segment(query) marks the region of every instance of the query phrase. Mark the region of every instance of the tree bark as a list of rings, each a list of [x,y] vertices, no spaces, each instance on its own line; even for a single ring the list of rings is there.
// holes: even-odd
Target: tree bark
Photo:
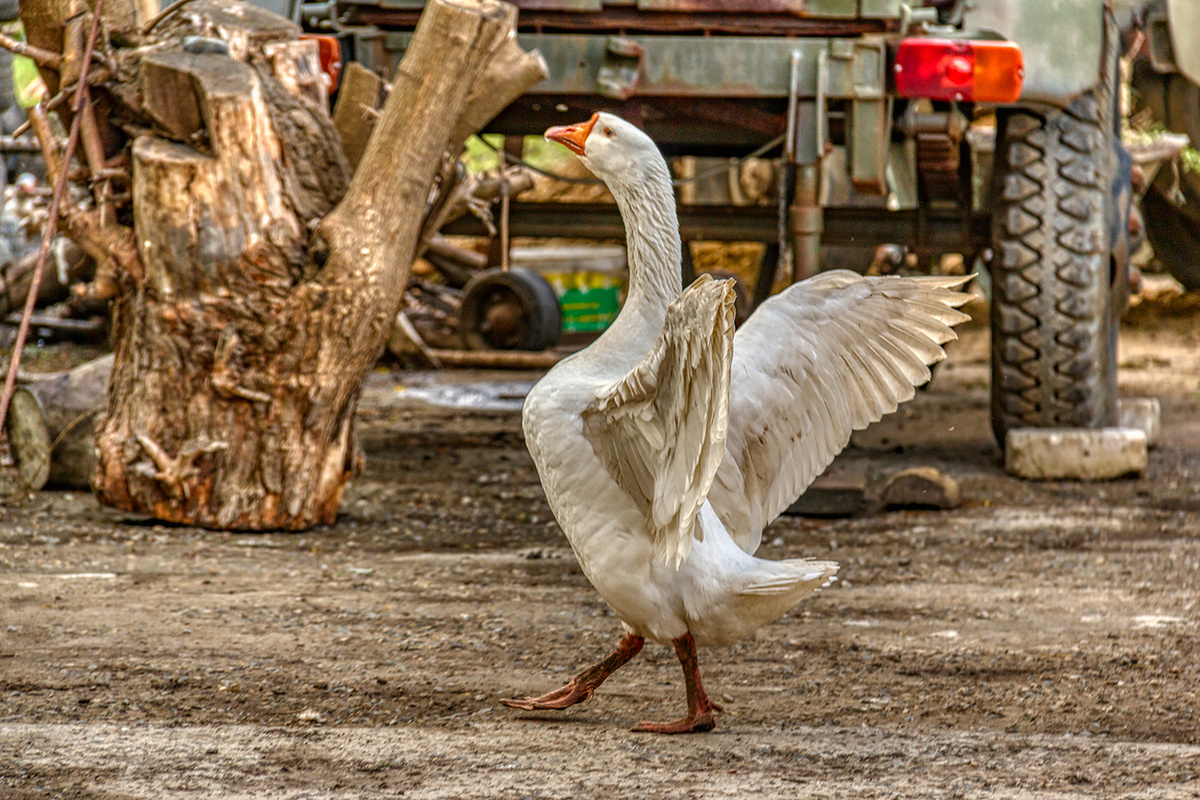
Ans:
[[[225,529],[298,529],[335,520],[344,486],[362,461],[354,437],[354,414],[363,377],[381,353],[395,317],[435,183],[459,148],[464,108],[479,120],[517,84],[474,99],[470,93],[500,49],[510,50],[516,9],[494,0],[435,0],[427,5],[353,180],[321,95],[305,77],[318,74],[315,45],[296,41],[297,29],[285,20],[232,0],[197,0],[157,26],[154,43],[117,55],[119,79],[107,98],[133,122],[131,194],[135,236],[109,231],[117,241],[136,242],[136,253],[124,253],[113,312],[115,351],[105,418],[98,428],[95,488],[102,503],[175,522]],[[227,41],[229,54],[183,52],[182,39],[198,35]],[[523,66],[518,81],[536,80],[536,71]],[[523,60],[507,51],[504,70]]]

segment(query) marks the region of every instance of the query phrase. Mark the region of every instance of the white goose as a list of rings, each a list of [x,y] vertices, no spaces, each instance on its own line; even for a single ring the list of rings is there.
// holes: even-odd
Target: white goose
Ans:
[[[965,278],[867,278],[847,271],[827,272],[793,286],[762,305],[735,335],[733,282],[701,277],[681,294],[681,242],[668,167],[651,139],[633,124],[600,112],[584,123],[548,129],[545,138],[563,143],[611,188],[628,232],[629,292],[620,316],[591,346],[556,365],[531,391],[524,404],[523,430],[550,505],[584,572],[621,621],[627,634],[612,654],[548,695],[501,701],[524,710],[565,708],[589,698],[606,678],[640,651],[646,638],[674,646],[685,675],[688,714],[672,723],[642,722],[634,730],[675,733],[712,729],[718,706],[707,697],[699,676],[696,648],[733,643],[779,617],[808,593],[833,581],[836,563],[802,559],[770,561],[754,557],[764,527],[798,497],[844,447],[852,433],[898,408],[930,375],[927,365],[945,357],[940,345],[956,337],[950,327],[969,318],[956,310],[969,296],[955,291]]]

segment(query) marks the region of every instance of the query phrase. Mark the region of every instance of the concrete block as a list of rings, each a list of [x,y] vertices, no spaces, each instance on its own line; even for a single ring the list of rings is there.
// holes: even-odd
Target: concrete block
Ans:
[[[1005,454],[1005,468],[1010,474],[1027,479],[1044,480],[1068,479],[1079,480],[1103,480],[1144,473],[1147,463],[1147,436],[1141,429],[1123,428],[1095,429],[1033,428],[1010,429],[1007,434]]]
[[[1157,398],[1130,398],[1118,400],[1118,427],[1140,429],[1145,433],[1148,447],[1152,448],[1157,445],[1161,430],[1161,404]]]
[[[881,500],[887,508],[923,508],[946,509],[956,508],[960,503],[960,491],[957,482],[949,476],[930,466],[922,466],[900,471],[888,480],[881,493]]]

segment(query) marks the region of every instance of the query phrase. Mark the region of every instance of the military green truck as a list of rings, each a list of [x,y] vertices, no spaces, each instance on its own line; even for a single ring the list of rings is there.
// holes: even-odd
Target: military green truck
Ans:
[[[1128,296],[1130,159],[1121,143],[1120,60],[1136,37],[1147,57],[1137,71],[1142,90],[1153,89],[1165,124],[1195,131],[1197,103],[1178,94],[1200,77],[1200,20],[1194,0],[666,0],[518,0],[520,43],[545,55],[550,76],[493,120],[487,130],[514,136],[539,133],[550,125],[586,119],[596,109],[610,110],[641,125],[670,155],[739,156],[757,152],[779,162],[776,201],[752,206],[714,204],[681,207],[684,240],[756,240],[768,244],[754,299],[770,293],[778,260],[795,280],[819,270],[823,245],[900,244],[929,264],[937,254],[958,253],[990,274],[992,342],[992,421],[1000,443],[1009,427],[1095,427],[1116,424],[1116,325]],[[403,53],[423,4],[418,0],[338,0],[333,5],[303,6],[308,25],[331,27],[352,42],[353,58],[386,74]],[[612,206],[513,202],[509,224],[513,235],[619,238],[621,225]],[[1196,225],[1190,234],[1192,254],[1198,246]],[[1172,220],[1187,213],[1171,206]]]

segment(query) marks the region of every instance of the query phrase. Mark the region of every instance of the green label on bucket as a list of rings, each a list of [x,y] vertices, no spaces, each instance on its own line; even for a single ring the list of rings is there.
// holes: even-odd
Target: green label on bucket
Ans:
[[[564,332],[593,332],[605,330],[616,318],[619,308],[621,282],[619,278],[597,273],[578,272],[550,274],[544,276],[559,296]]]

